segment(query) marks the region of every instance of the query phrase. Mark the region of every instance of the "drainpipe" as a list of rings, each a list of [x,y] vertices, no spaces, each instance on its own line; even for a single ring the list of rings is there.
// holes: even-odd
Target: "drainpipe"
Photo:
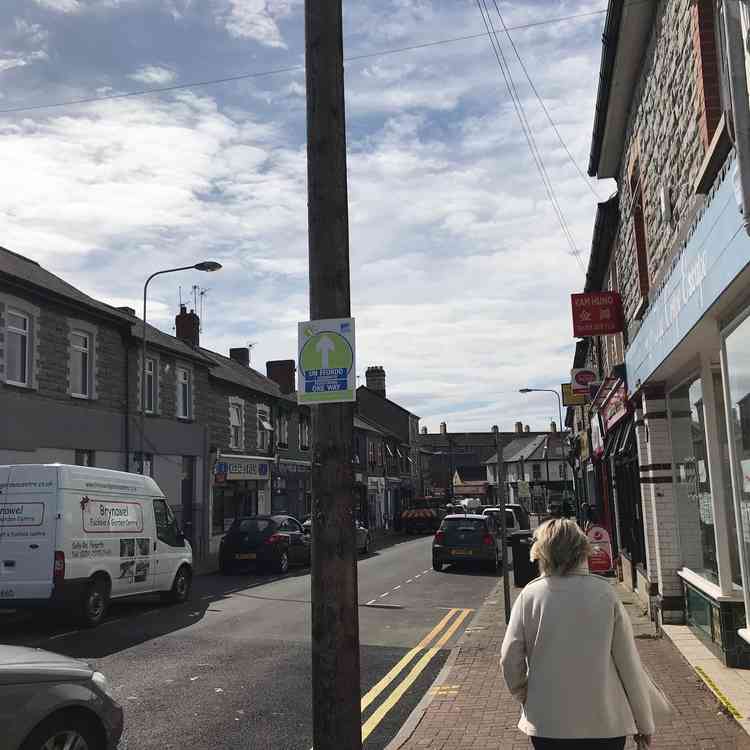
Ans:
[[[733,117],[733,133],[739,171],[743,221],[746,232],[750,235],[750,221],[748,217],[750,210],[750,109],[743,37],[740,16],[740,3],[725,0],[722,4],[723,32],[725,40]]]

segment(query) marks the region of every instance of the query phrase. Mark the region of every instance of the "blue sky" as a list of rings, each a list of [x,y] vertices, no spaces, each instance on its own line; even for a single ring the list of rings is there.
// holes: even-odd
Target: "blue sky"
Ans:
[[[185,298],[194,283],[206,286],[203,343],[221,352],[253,341],[253,365],[262,370],[267,359],[294,357],[297,321],[308,318],[303,0],[5,0],[0,7],[0,109],[6,110],[296,66],[298,70],[218,85],[85,104],[0,114],[0,244],[34,259],[88,293],[112,303],[138,308],[143,280],[154,269],[211,258],[225,264],[221,273],[172,275],[153,283],[148,316],[171,332],[181,284]],[[517,394],[520,386],[555,387],[568,377],[573,348],[568,295],[582,288],[583,273],[565,241],[526,146],[487,37],[347,62],[346,71],[352,306],[357,322],[357,370],[374,363],[386,367],[388,394],[418,414],[432,431],[445,418],[450,430],[510,428],[518,418],[540,429],[557,411],[553,396]],[[587,165],[604,16],[600,14],[510,32],[535,85],[581,169]],[[475,0],[345,0],[345,56],[351,57],[484,31]],[[587,261],[596,200],[566,156],[514,58],[511,65],[528,117],[577,245]],[[605,0],[519,0],[498,4],[509,27],[605,9]],[[593,185],[602,200],[609,196],[614,183]],[[508,40],[500,37],[507,56],[513,56]]]

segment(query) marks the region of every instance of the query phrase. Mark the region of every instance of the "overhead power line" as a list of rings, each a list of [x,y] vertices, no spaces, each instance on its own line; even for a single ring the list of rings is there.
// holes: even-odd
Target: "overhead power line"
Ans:
[[[498,4],[497,0],[493,0],[496,11],[506,36],[511,46],[527,80],[557,138],[564,150],[568,158],[575,168],[577,172],[597,201],[603,200],[598,194],[587,177],[582,170],[570,151],[550,113],[544,101],[536,87],[510,33],[510,28],[506,25]]]
[[[585,273],[585,269],[581,255],[557,197],[550,177],[524,109],[509,67],[498,38],[496,31],[491,23],[491,14],[486,0],[476,0],[477,5],[488,33],[489,40],[512,102],[531,155],[539,174],[548,197],[556,214],[560,226],[574,256]]]
[[[243,73],[221,77],[165,86],[118,93],[99,95],[59,101],[0,109],[0,114],[12,114],[81,105],[99,102],[138,97],[248,80],[304,70],[304,65],[293,65],[260,71]],[[345,58],[345,63],[399,54],[407,52],[482,38],[495,30],[491,24],[489,30],[484,32],[448,38],[356,55]],[[522,30],[602,15],[606,13],[605,9],[539,20],[507,27],[506,32]],[[630,5],[654,0],[631,0]]]

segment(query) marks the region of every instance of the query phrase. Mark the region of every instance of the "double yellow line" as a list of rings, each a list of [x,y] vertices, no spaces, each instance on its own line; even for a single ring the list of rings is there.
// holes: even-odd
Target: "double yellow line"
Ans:
[[[473,610],[453,608],[449,611],[442,620],[379,681],[361,698],[361,711],[364,712],[408,666],[421,652],[425,651],[405,677],[362,725],[362,741],[364,742],[417,679],[430,662],[452,637]],[[430,645],[439,635],[440,637],[434,644]]]

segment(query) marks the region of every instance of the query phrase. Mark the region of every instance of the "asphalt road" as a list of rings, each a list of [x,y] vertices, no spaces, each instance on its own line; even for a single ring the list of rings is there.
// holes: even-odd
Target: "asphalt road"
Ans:
[[[0,624],[1,642],[31,645],[89,660],[107,675],[126,713],[126,731],[121,750],[188,750],[192,748],[232,750],[310,750],[312,743],[310,641],[310,577],[306,568],[282,577],[209,575],[195,578],[192,601],[180,606],[165,606],[148,599],[112,605],[107,621],[95,630],[77,630],[39,618],[33,621]],[[361,693],[366,704],[362,716],[366,750],[384,748],[433,682],[450,651],[497,580],[493,574],[469,569],[432,571],[430,555],[431,538],[412,539],[359,560],[359,605],[361,652]]]

